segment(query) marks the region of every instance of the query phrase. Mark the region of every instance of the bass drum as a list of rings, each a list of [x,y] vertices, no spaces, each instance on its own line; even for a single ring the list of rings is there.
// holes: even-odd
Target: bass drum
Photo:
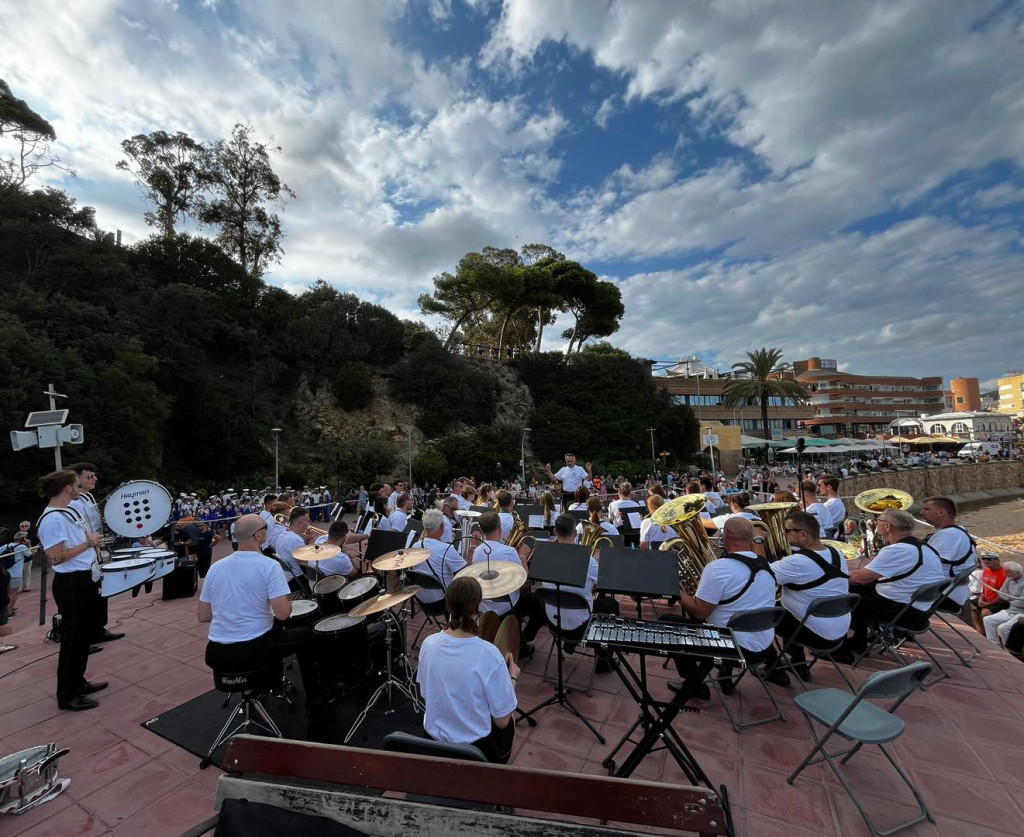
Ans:
[[[365,618],[337,614],[321,620],[314,626],[314,655],[321,688],[330,695],[348,695],[360,690],[371,676],[370,642]]]
[[[106,525],[119,536],[132,539],[146,537],[155,533],[165,526],[171,516],[172,506],[171,496],[164,487],[154,481],[140,480],[125,483],[118,487],[105,501],[103,515]]]

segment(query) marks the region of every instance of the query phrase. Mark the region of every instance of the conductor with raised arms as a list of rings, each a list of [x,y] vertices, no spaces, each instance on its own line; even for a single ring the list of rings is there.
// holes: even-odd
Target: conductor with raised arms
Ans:
[[[561,510],[565,511],[572,504],[575,491],[582,486],[585,479],[593,480],[592,463],[587,462],[583,468],[576,464],[576,456],[572,453],[567,453],[564,458],[566,464],[556,472],[552,472],[550,462],[544,466],[549,479],[561,482],[562,500]]]

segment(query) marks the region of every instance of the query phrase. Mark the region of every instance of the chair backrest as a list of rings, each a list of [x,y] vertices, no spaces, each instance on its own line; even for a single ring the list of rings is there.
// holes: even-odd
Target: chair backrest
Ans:
[[[563,610],[589,610],[587,599],[578,593],[563,589],[557,590],[553,587],[539,587],[536,592],[543,604]]]
[[[947,595],[958,587],[968,582],[971,574],[978,568],[972,565],[960,569],[948,583],[944,592]]]
[[[407,584],[416,585],[424,589],[444,590],[445,589],[440,580],[436,578],[431,574],[426,572],[414,570],[407,570],[405,576]]]
[[[806,617],[829,618],[836,618],[846,616],[855,609],[861,598],[858,594],[845,594],[835,596],[823,597],[815,600],[807,607]]]
[[[730,618],[727,626],[734,631],[747,632],[755,632],[772,630],[778,626],[784,618],[786,611],[781,607],[770,607],[757,609],[735,614]]]
[[[859,699],[878,699],[901,698],[907,695],[919,686],[928,675],[932,667],[931,663],[927,661],[919,661],[894,670],[877,672],[869,676],[862,684],[856,694]]]
[[[449,743],[419,737],[400,731],[395,731],[385,736],[383,740],[383,750],[459,760],[483,762],[487,761],[482,751],[474,745]]]
[[[940,602],[944,592],[948,586],[948,579],[930,584],[925,585],[915,590],[910,599],[910,603],[932,603],[934,609]]]

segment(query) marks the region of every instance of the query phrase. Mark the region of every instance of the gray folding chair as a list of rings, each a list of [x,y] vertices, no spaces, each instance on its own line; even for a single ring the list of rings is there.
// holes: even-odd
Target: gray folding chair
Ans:
[[[777,720],[785,720],[782,713],[764,678],[767,673],[766,666],[772,659],[771,654],[775,646],[770,646],[766,651],[753,657],[749,652],[743,651],[748,664],[736,675],[714,676],[708,678],[719,696],[735,731]],[[723,693],[723,684],[728,683],[727,689],[731,693],[737,688],[740,682],[748,672],[751,672],[760,684],[776,712],[768,717],[746,722],[737,719]],[[770,607],[734,614],[726,626],[735,632],[749,632],[774,631],[784,617],[786,611],[781,607]]]
[[[920,641],[919,637],[932,631],[928,620],[935,614],[948,586],[947,580],[919,587],[912,595],[910,600],[896,615],[890,624],[892,631],[880,628],[874,639],[861,654],[856,657],[853,664],[855,667],[875,650],[888,654],[902,667],[910,662],[900,651],[906,640],[912,639],[938,670],[938,674],[929,682],[922,684],[922,688],[926,688],[950,676],[928,648]],[[930,607],[924,613],[927,618],[922,628],[915,629],[900,624],[900,620],[908,613],[915,603],[930,603]]]
[[[959,651],[933,630],[932,632],[941,643],[951,650],[964,666],[970,667],[970,662],[980,653],[980,649],[972,642],[968,635],[959,631],[953,623],[949,621],[945,612],[941,609],[937,609],[934,614],[950,628],[954,635],[958,636],[971,650],[965,658]],[[957,587],[967,584],[971,573],[977,568],[971,566],[962,570],[951,580],[943,594],[943,598],[948,597]]]
[[[428,624],[432,624],[440,631],[445,630],[438,619],[445,613],[445,600],[443,597],[436,602],[418,602],[425,618],[414,638],[411,647],[417,649],[420,636]],[[407,570],[405,576],[406,585],[416,585],[425,590],[438,590],[445,594],[445,589],[441,582],[432,573],[414,570]]]
[[[917,688],[921,687],[931,668],[930,662],[920,661],[892,671],[877,672],[868,677],[854,694],[833,688],[818,689],[798,695],[794,700],[806,721],[815,745],[807,756],[786,780],[791,785],[805,767],[826,761],[848,793],[875,837],[886,837],[925,820],[934,823],[934,818],[910,778],[897,763],[884,745],[902,735],[906,727],[905,722],[894,714],[899,707]],[[865,744],[876,744],[910,790],[919,806],[919,816],[885,831],[878,830],[834,759],[841,756],[840,764],[845,764]],[[828,753],[825,745],[835,735],[855,744],[852,748]],[[887,710],[866,701],[876,699],[895,699]],[[826,728],[820,737],[814,722]]]
[[[856,594],[845,594],[816,599],[810,605],[796,630],[784,642],[778,658],[765,668],[765,677],[776,670],[791,671],[796,675],[797,665],[785,656],[792,646],[802,646],[813,658],[802,664],[809,671],[820,658],[828,659],[853,692],[855,687],[843,670],[832,657],[832,653],[840,649],[845,641],[845,637],[823,645],[797,641],[797,636],[809,618],[838,618],[846,616],[855,609],[860,600],[860,596]],[[808,689],[798,675],[797,679],[803,691]]]

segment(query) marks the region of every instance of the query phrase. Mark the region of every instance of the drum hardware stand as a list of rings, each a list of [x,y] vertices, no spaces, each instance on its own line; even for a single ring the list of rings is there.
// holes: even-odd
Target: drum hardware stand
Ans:
[[[420,714],[424,711],[418,695],[418,690],[412,677],[404,649],[396,659],[403,662],[405,676],[402,680],[394,676],[393,664],[396,660],[393,655],[393,646],[399,631],[404,631],[404,623],[390,610],[385,610],[384,615],[386,626],[385,636],[386,658],[386,679],[375,691],[349,730],[343,743],[347,744],[370,712],[381,698],[386,695],[386,707],[383,711],[385,715],[395,713],[394,698],[394,690],[398,691],[410,701],[416,713]]]

